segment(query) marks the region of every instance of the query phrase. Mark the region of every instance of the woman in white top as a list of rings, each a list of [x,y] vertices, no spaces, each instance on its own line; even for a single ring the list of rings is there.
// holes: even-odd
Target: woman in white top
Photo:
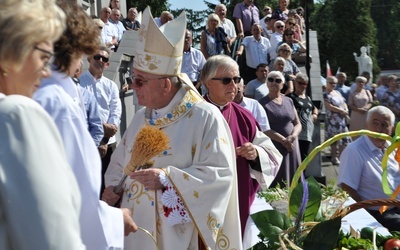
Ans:
[[[59,38],[65,27],[65,13],[51,0],[2,0],[0,4],[0,38],[0,101],[0,249],[85,249],[80,237],[79,212],[81,207],[80,194],[77,183],[66,158],[62,141],[57,129],[49,115],[31,98],[35,90],[39,87],[41,78],[50,76],[49,63],[53,54],[53,42]],[[29,19],[29,25],[25,24]]]

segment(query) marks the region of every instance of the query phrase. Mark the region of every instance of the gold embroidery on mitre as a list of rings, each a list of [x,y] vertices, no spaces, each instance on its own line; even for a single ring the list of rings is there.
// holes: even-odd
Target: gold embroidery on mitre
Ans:
[[[147,25],[145,24],[141,24],[141,28],[139,30],[139,41],[142,42],[144,41],[146,36],[147,30]]]
[[[206,146],[205,150],[209,149],[211,145],[211,143],[208,143]]]
[[[182,59],[181,59],[177,61],[176,64],[175,68],[174,69],[174,75],[178,75],[180,72],[181,71]]]
[[[189,175],[187,173],[183,173],[183,177],[185,180],[189,180]]]
[[[199,193],[196,191],[195,190],[193,196],[198,199],[199,197]]]

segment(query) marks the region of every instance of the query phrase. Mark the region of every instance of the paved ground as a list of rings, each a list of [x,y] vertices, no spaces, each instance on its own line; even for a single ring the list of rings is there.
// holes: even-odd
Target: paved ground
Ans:
[[[326,176],[326,182],[327,184],[331,182],[332,181],[336,182],[338,174],[338,165],[334,165],[331,163],[330,154],[330,147],[326,147],[328,148],[323,149],[321,153],[321,170],[324,176]],[[324,126],[321,126],[321,143],[325,141],[324,134]]]

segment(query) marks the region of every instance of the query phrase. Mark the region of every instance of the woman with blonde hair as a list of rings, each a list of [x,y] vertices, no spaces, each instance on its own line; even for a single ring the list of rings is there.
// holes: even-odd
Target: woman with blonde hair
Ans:
[[[227,46],[226,38],[227,36],[225,32],[222,27],[219,27],[220,23],[220,19],[218,15],[213,13],[208,16],[206,29],[201,33],[201,41],[200,39],[201,50],[206,60],[210,57],[214,55],[223,54],[224,50]]]
[[[0,61],[0,218],[0,249],[85,249],[81,239],[79,223],[79,215],[81,207],[81,198],[77,183],[66,157],[61,137],[52,119],[31,97],[39,86],[41,78],[50,77],[49,64],[53,55],[53,42],[59,38],[65,28],[65,13],[51,0],[1,0],[0,5]],[[25,24],[29,19],[29,25]]]
[[[372,107],[373,99],[372,95],[369,90],[366,90],[365,87],[367,80],[364,76],[359,76],[355,78],[356,85],[356,89],[350,93],[348,102],[348,106],[351,111],[351,116],[349,130],[354,131],[365,129],[366,125],[366,118],[368,110]]]
[[[41,86],[35,94],[34,99],[42,105],[54,120],[63,140],[68,160],[78,182],[82,206],[80,213],[80,222],[82,239],[87,249],[123,249],[123,234],[127,235],[131,232],[136,231],[136,226],[132,220],[130,211],[125,208],[120,209],[111,207],[105,202],[99,200],[101,183],[101,162],[99,153],[87,128],[87,123],[85,115],[85,109],[82,97],[77,85],[71,79],[79,66],[83,55],[94,55],[99,49],[98,27],[77,3],[72,1],[58,0],[58,5],[65,11],[67,18],[67,28],[55,44],[55,58],[51,66],[52,74],[50,78],[44,79]]]

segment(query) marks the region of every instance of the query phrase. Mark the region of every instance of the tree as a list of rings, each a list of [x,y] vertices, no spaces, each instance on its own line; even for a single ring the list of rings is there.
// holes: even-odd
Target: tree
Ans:
[[[142,11],[148,6],[150,7],[153,17],[158,17],[161,15],[162,11],[169,10],[170,6],[171,6],[168,2],[167,0],[148,0],[144,1],[140,0],[126,0],[126,4],[127,8],[128,9],[132,7],[137,7],[138,11]]]
[[[400,19],[398,18],[400,14],[400,2],[397,0],[372,0],[371,15],[375,22],[377,29],[377,38],[379,42],[378,61],[380,66],[384,68],[400,68],[400,34],[399,30],[400,24]]]
[[[370,14],[371,6],[371,0],[353,0],[351,3],[351,8],[345,8],[342,6],[347,6],[349,2],[345,0],[326,0],[323,5],[317,5],[316,11],[313,15],[312,22],[313,26],[317,31],[320,51],[321,67],[325,68],[325,61],[329,60],[331,67],[335,68],[340,67],[342,71],[347,73],[349,79],[352,80],[358,75],[358,67],[353,55],[354,52],[359,53],[361,46],[372,46],[370,57],[372,58],[374,66],[373,73],[375,75],[379,73],[380,69],[377,63],[376,57],[378,46],[376,38],[377,31]]]

